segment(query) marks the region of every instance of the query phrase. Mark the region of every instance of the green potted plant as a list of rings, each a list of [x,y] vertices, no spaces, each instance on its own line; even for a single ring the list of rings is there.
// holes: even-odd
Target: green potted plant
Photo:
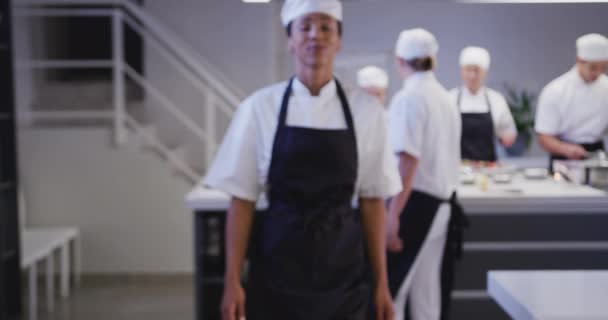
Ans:
[[[509,85],[505,85],[507,102],[512,114],[518,133],[517,139],[513,146],[505,150],[509,156],[521,156],[528,150],[531,144],[534,131],[534,117],[536,98],[537,98],[536,94],[525,89],[518,89]]]

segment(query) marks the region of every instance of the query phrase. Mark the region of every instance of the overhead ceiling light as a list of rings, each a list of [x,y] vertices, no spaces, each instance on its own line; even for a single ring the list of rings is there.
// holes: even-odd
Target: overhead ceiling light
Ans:
[[[268,3],[272,0],[241,0],[245,3]]]
[[[568,3],[572,3],[570,4],[579,3],[608,3],[608,0],[458,0],[458,2],[467,3],[506,3],[504,4],[513,3],[543,3],[547,4]]]

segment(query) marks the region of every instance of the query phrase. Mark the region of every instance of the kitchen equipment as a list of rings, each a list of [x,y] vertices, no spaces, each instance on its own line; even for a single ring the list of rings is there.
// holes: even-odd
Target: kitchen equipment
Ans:
[[[580,184],[584,184],[601,189],[608,190],[608,160],[604,151],[600,151],[593,153],[587,153],[588,159],[584,160],[555,160],[553,163],[553,170],[562,177],[571,182]]]
[[[584,162],[584,183],[593,187],[604,189],[608,189],[608,159],[606,159],[606,154],[602,151],[598,151],[589,159]]]
[[[524,172],[524,176],[526,179],[535,180],[542,180],[547,178],[548,176],[548,170],[545,168],[525,168],[523,174]]]
[[[460,170],[459,176],[461,184],[466,185],[470,185],[475,183],[475,173],[473,168],[469,166],[465,165],[461,165]]]
[[[563,179],[568,182],[576,184],[582,184],[582,179],[579,174],[581,170],[584,170],[581,165],[580,161],[576,161],[566,160],[565,161],[559,160],[555,160],[553,163],[554,179],[559,180]]]
[[[475,174],[473,173],[461,173],[460,176],[460,180],[461,184],[466,185],[470,185],[475,183]]]
[[[477,169],[478,172],[493,176],[495,175],[506,174],[512,175],[516,173],[519,169],[519,167],[515,165],[509,164],[505,164],[499,163],[492,167],[485,167]]]
[[[495,183],[500,184],[506,184],[511,182],[512,178],[512,174],[510,173],[497,173],[492,175],[492,179]]]

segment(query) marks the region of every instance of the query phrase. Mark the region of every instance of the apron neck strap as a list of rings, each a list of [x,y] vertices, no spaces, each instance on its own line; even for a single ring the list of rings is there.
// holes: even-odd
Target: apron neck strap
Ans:
[[[350,109],[349,104],[344,91],[338,79],[334,78],[334,79],[336,86],[337,93],[341,103],[347,126],[351,132],[354,128],[354,124],[352,116]]]
[[[286,123],[287,109],[292,90],[293,81],[295,77],[291,77],[284,92],[281,104],[279,118],[279,122],[278,124],[279,128],[285,127]]]
[[[486,103],[488,107],[488,112],[491,113],[492,113],[492,105],[490,101],[488,92],[485,88],[484,90],[484,97],[486,101]],[[462,91],[463,91],[460,87],[457,92],[457,105],[459,110],[463,110],[461,109]]]
[[[335,78],[332,80],[335,81],[337,94],[340,101],[343,112],[347,126],[348,130],[354,132],[354,123],[347,98],[345,93],[339,81]],[[295,76],[292,76],[289,81],[283,95],[279,117],[279,127],[282,128],[286,127],[287,111],[289,104],[289,100],[291,96],[293,83]]]

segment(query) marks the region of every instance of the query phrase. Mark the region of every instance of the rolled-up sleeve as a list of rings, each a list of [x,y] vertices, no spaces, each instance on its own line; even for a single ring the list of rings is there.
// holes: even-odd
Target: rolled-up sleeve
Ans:
[[[234,117],[214,159],[203,181],[204,185],[227,193],[232,196],[251,201],[257,201],[261,189],[258,184],[257,171],[256,141],[258,134],[256,129],[253,104],[250,98],[243,102],[239,107]]]
[[[361,155],[360,174],[358,196],[362,198],[387,198],[396,194],[401,191],[402,187],[401,181],[395,157],[387,137],[386,118],[384,111],[380,105],[370,105],[370,109],[378,110],[371,115],[371,124],[363,134],[363,141],[360,152]]]
[[[517,135],[517,129],[511,112],[507,102],[505,98],[501,94],[497,93],[494,97],[492,107],[492,112],[496,114],[494,119],[495,125],[495,132],[499,137],[511,135]]]
[[[546,87],[542,91],[540,95],[537,107],[537,111],[535,121],[535,131],[540,134],[555,135],[559,134],[560,118],[559,110],[556,106],[556,99],[555,88],[551,87]]]
[[[422,148],[424,140],[424,127],[426,123],[427,114],[425,101],[422,97],[412,96],[404,96],[391,106],[391,116],[389,132],[389,137],[392,148],[395,153],[405,152],[416,158],[420,158]]]

